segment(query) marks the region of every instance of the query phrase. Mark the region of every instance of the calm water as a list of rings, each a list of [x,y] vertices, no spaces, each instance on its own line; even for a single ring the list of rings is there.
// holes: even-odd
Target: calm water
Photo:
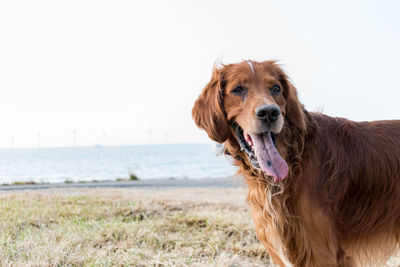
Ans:
[[[224,177],[234,174],[234,168],[224,156],[215,156],[215,145],[209,144],[170,144],[166,145],[131,146],[109,147],[82,147],[60,148],[20,149],[6,149],[0,150],[0,183],[9,183],[14,181],[61,182],[68,180],[80,181],[99,180],[114,180],[118,178],[128,178],[130,173],[134,173],[141,179],[164,178],[189,178]]]

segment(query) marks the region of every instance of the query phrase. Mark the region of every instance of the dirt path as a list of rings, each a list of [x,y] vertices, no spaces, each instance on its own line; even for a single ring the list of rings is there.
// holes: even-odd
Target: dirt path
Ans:
[[[197,188],[221,189],[228,188],[242,188],[245,186],[243,182],[233,177],[228,177],[226,178],[213,178],[191,179],[152,179],[133,181],[104,181],[98,182],[76,183],[63,183],[41,184],[11,185],[4,185],[0,186],[0,193],[5,191],[28,190],[53,189],[83,188],[115,188],[148,189],[160,190],[161,189]]]

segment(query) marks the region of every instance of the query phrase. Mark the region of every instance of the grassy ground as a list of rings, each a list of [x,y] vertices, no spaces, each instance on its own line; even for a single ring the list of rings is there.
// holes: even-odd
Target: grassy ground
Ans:
[[[250,216],[245,205],[245,188],[229,189],[199,189],[152,190],[130,189],[56,189],[14,193],[0,193],[0,266],[159,266],[273,266],[264,250],[256,238]],[[400,256],[394,256],[389,262],[388,266],[400,267]]]
[[[269,266],[269,258],[255,236],[254,229],[244,202],[245,189],[179,189],[158,191],[133,189],[70,190],[45,190],[23,193],[0,193],[0,262],[4,265],[19,265],[118,266]]]

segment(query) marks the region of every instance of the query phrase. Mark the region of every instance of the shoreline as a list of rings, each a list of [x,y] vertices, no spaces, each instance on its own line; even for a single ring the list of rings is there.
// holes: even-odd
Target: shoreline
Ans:
[[[0,192],[11,191],[53,189],[85,188],[118,188],[147,189],[158,190],[165,189],[196,188],[221,189],[228,188],[245,188],[245,182],[235,177],[226,177],[224,178],[211,178],[189,179],[151,179],[131,181],[103,181],[79,183],[75,182],[71,183],[59,183],[37,184],[6,185],[0,185]]]

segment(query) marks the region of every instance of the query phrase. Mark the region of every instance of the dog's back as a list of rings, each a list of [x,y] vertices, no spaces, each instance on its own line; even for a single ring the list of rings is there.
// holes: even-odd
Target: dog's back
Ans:
[[[310,164],[316,164],[314,168],[313,196],[318,196],[317,200],[321,208],[333,223],[332,226],[343,250],[357,262],[362,261],[366,262],[384,260],[398,245],[400,234],[400,120],[389,121],[355,122],[340,118],[334,118],[319,114],[312,114],[317,129],[314,142],[308,149],[314,150]]]

